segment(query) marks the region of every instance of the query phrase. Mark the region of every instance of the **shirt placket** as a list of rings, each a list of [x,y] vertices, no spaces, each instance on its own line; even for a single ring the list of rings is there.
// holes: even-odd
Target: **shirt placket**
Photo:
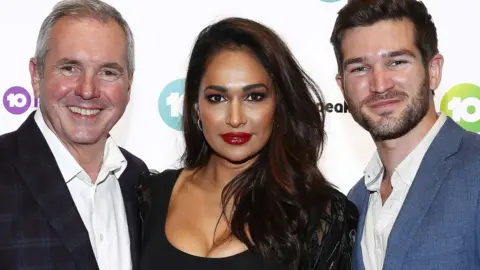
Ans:
[[[105,195],[103,191],[106,185],[103,180],[107,178],[109,174],[101,170],[98,176],[94,189],[92,189],[92,211],[93,215],[92,217],[93,227],[97,244],[96,246],[98,254],[97,260],[101,270],[105,270],[109,269],[108,235],[106,230],[107,228],[107,222],[106,218],[108,217],[106,201]]]

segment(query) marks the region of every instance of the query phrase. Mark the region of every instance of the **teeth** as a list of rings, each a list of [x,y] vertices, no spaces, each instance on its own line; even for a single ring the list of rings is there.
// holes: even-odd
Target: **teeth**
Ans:
[[[68,109],[72,112],[82,115],[86,116],[95,115],[99,113],[101,111],[98,109],[87,109],[71,106],[69,106]]]

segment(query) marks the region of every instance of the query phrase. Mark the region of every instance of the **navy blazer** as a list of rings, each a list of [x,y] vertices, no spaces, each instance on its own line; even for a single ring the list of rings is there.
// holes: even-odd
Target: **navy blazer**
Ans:
[[[389,236],[383,269],[400,270],[422,269],[451,270],[469,270],[480,269],[480,135],[464,130],[449,117],[429,148],[424,157]],[[362,256],[361,244],[369,198],[369,192],[366,188],[363,178],[352,189],[348,196],[357,206],[360,212],[359,226],[353,255],[354,269],[365,269]]]
[[[88,270],[99,269],[92,249],[87,230],[79,214],[51,150],[34,120],[34,111],[16,131],[0,136],[0,270],[41,269]],[[138,158],[121,148],[122,153],[129,164],[119,179],[121,189],[125,205],[131,245],[132,263],[135,270],[137,266],[140,243],[140,224],[136,194],[136,187],[141,174],[148,171],[146,165]]]

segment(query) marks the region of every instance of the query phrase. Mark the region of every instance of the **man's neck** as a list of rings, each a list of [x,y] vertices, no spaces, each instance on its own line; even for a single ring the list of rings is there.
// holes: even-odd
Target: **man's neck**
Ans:
[[[379,141],[375,142],[381,160],[385,168],[385,173],[387,178],[390,178],[396,168],[415,148],[423,139],[434,125],[438,118],[438,117],[434,109],[430,109],[426,116],[422,119],[418,125],[402,137],[396,139],[384,141]]]
[[[46,115],[42,113],[41,116],[46,126],[63,145],[67,150],[73,157],[80,166],[89,176],[92,182],[95,183],[99,172],[103,162],[105,147],[109,135],[100,138],[99,140],[92,144],[84,144],[72,143],[65,139],[56,132],[52,125],[50,119]]]
[[[93,145],[82,145],[64,144],[67,149],[72,155],[85,172],[88,174],[92,182],[95,183],[99,172],[103,162],[104,150],[106,142],[106,139],[103,139]]]

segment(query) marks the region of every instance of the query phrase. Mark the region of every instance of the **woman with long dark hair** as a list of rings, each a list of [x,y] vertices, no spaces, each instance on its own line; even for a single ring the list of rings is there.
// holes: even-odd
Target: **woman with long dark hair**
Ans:
[[[324,142],[324,112],[318,108],[325,104],[318,88],[300,67],[283,41],[270,29],[256,22],[240,18],[227,18],[207,27],[200,33],[192,51],[186,78],[183,114],[183,129],[186,146],[183,158],[184,168],[146,176],[140,188],[141,210],[143,222],[143,237],[141,269],[246,269],[250,270],[287,269],[351,269],[351,255],[357,223],[358,213],[354,205],[325,179],[317,165]]]

